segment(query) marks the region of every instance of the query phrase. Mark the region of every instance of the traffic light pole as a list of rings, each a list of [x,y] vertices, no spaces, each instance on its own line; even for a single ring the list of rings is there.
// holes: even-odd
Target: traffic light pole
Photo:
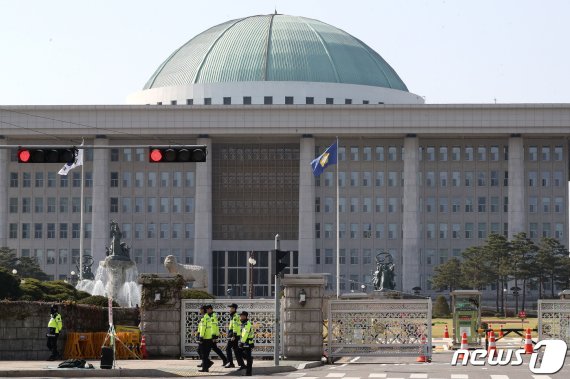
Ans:
[[[275,334],[274,343],[274,366],[279,366],[279,350],[280,342],[279,344],[280,334],[280,296],[279,298],[280,290],[280,273],[275,274],[275,295],[274,293],[275,300],[275,315],[274,336]],[[278,251],[280,250],[280,238],[279,234],[276,234],[275,239],[275,250]],[[278,259],[276,255],[274,259]]]

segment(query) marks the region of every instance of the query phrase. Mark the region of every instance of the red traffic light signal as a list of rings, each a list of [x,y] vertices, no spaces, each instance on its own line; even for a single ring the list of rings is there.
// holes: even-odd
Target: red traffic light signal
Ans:
[[[20,148],[17,155],[19,163],[70,163],[74,162],[78,152],[77,148],[56,148],[46,147],[44,148],[31,149],[27,148]]]
[[[149,162],[154,163],[169,163],[192,162],[206,162],[207,148],[205,145],[200,145],[196,146],[172,147],[165,148],[159,147],[149,147]]]

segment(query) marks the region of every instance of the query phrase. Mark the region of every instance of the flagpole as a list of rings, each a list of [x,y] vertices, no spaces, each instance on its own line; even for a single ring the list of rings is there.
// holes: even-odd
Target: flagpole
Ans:
[[[83,280],[83,255],[84,233],[84,163],[81,166],[81,174],[80,197],[80,231],[79,248],[80,252],[79,257],[79,281]],[[82,144],[83,146],[83,141]]]
[[[337,160],[336,165],[336,232],[337,230],[336,237],[336,269],[337,273],[336,290],[337,300],[340,295],[340,256],[339,251],[340,253],[339,245],[340,238],[339,219],[339,163],[340,161],[338,152],[339,150],[339,141],[337,135],[336,142],[337,147],[336,156]]]

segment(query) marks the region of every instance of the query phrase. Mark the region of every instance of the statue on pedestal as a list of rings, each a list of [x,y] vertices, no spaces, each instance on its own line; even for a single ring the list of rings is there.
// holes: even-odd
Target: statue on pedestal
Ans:
[[[115,220],[111,220],[111,243],[110,247],[106,247],[106,255],[112,259],[123,260],[130,261],[129,251],[130,249],[125,242],[121,242],[122,234],[118,224]]]
[[[378,291],[391,290],[395,290],[395,277],[394,270],[395,266],[393,262],[393,257],[389,253],[382,251],[376,255],[376,262],[377,266],[373,276],[373,281],[374,289]]]

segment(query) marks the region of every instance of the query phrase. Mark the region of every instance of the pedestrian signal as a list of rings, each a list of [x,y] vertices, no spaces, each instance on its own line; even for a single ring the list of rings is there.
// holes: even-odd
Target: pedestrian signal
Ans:
[[[272,251],[274,254],[274,275],[280,275],[289,265],[288,259],[289,257],[289,251],[273,250]]]

